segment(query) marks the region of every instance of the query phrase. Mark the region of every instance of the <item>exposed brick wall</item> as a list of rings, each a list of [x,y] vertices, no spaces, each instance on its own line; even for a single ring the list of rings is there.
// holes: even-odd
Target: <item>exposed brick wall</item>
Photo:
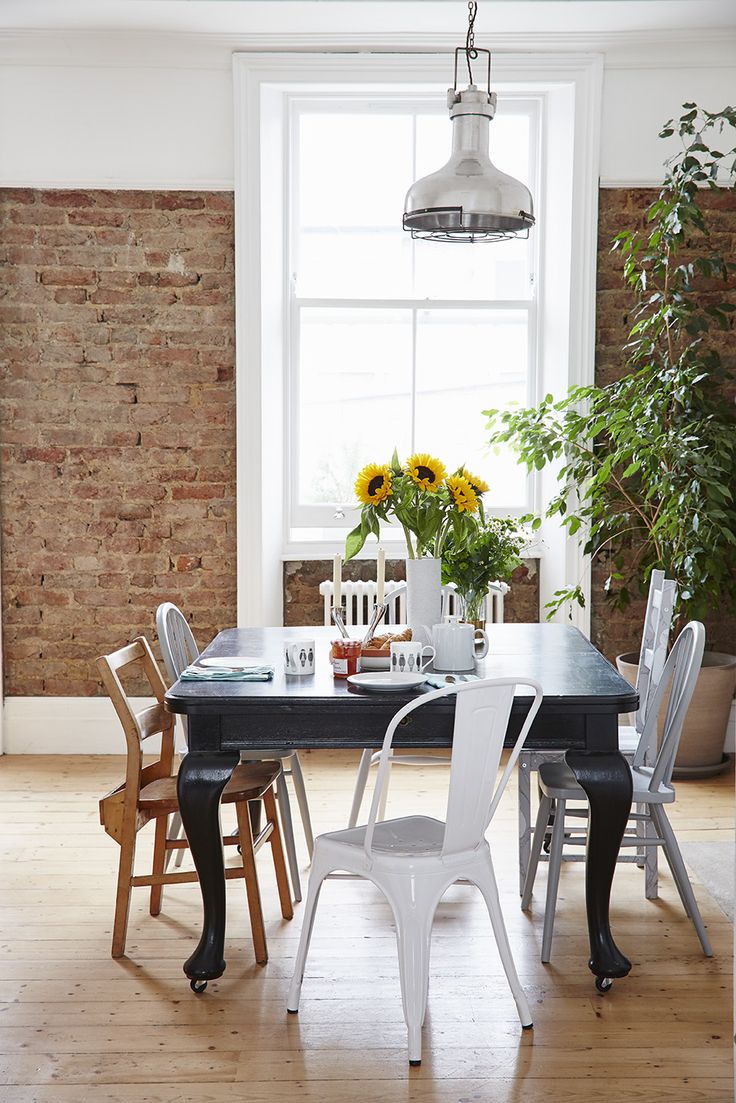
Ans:
[[[621,255],[611,251],[611,241],[620,230],[645,227],[644,212],[658,193],[658,189],[632,189],[601,189],[599,201],[599,243],[598,252],[596,381],[603,385],[621,377],[625,370],[625,359],[622,351],[632,322],[629,313],[634,303],[634,297],[623,284]],[[592,639],[609,658],[626,651],[639,649],[638,638],[645,611],[645,599],[635,600],[624,613],[614,612],[604,598],[603,585],[609,571],[604,561],[598,561],[592,568]],[[706,191],[700,197],[713,243],[726,257],[736,257],[736,195],[726,190],[716,192]],[[707,622],[707,647],[732,652],[736,649],[736,617],[715,616]],[[736,349],[733,330],[715,335],[724,364],[731,371],[731,379],[725,388],[726,395],[736,397]],[[721,298],[722,289],[704,293]]]
[[[0,399],[2,460],[3,608],[6,694],[92,694],[100,692],[93,658],[143,632],[153,640],[153,612],[160,600],[173,599],[190,613],[195,634],[204,641],[235,620],[235,538],[233,201],[229,193],[34,190],[0,190]],[[601,191],[596,369],[600,383],[621,373],[631,298],[621,283],[619,255],[610,253],[610,240],[618,229],[638,224],[654,192],[643,188]],[[613,614],[601,596],[602,568],[595,568],[592,614],[594,639],[610,657],[635,645],[643,610],[636,604],[627,614]],[[332,573],[329,562],[285,565],[286,623],[320,623],[318,582]],[[539,604],[536,563],[517,571],[506,607],[507,620],[535,620]],[[736,254],[736,213],[733,196],[708,195],[711,225],[721,248]],[[709,645],[733,651],[736,625],[733,618],[709,624]],[[733,366],[733,336],[728,335],[721,350]],[[351,572],[374,571],[374,564],[353,564]]]
[[[323,600],[319,593],[319,586],[322,581],[332,578],[332,561],[328,560],[288,561],[284,566],[284,623],[288,625],[319,625],[323,623]],[[539,601],[538,560],[528,560],[515,571],[511,580],[511,591],[504,601],[504,617],[507,622],[536,622],[538,618]],[[343,576],[345,581],[369,581],[375,579],[376,566],[374,561],[354,560],[344,565]],[[390,580],[403,580],[405,576],[404,560],[386,560],[386,577]]]
[[[100,692],[93,657],[142,633],[154,639],[153,614],[160,600],[171,599],[191,613],[194,632],[204,640],[235,618],[233,195],[180,192],[0,190],[2,269],[0,273],[0,338],[5,689],[8,694],[76,695]]]

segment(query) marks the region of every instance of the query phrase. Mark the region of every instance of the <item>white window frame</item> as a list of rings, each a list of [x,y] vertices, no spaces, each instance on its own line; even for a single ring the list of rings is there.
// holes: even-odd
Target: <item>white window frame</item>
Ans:
[[[533,406],[541,397],[537,366],[538,313],[540,293],[538,236],[534,235],[531,243],[532,261],[530,271],[534,284],[533,294],[525,299],[431,299],[415,297],[381,299],[367,295],[353,300],[328,296],[302,297],[294,293],[293,281],[289,280],[285,341],[287,360],[284,373],[286,390],[284,550],[289,558],[302,558],[314,545],[315,539],[302,542],[293,540],[292,529],[311,529],[316,532],[336,529],[334,540],[342,539],[357,521],[357,515],[346,512],[345,519],[338,519],[330,505],[301,505],[292,499],[293,473],[299,451],[299,312],[310,307],[355,307],[406,311],[412,314],[412,327],[416,333],[417,317],[421,310],[524,311],[528,329],[525,403]],[[300,114],[315,111],[334,113],[354,106],[341,92],[332,91],[316,96],[290,96],[286,164],[292,166],[286,186],[289,197],[287,242],[287,272],[298,270],[296,251],[295,193],[297,172],[296,138]],[[533,195],[540,194],[540,163],[541,101],[539,96],[514,92],[499,94],[503,112],[520,112],[523,105],[531,119],[530,144],[534,147],[532,159],[533,175],[529,185]],[[410,91],[391,94],[391,102],[379,102],[377,110],[386,115],[414,109],[423,101],[437,108],[437,115],[447,118],[446,105],[436,96],[419,95]],[[505,516],[522,515],[535,509],[537,480],[533,473],[526,478],[524,506],[486,507],[487,513]],[[401,529],[397,526],[382,535],[381,543],[397,556],[405,553]],[[448,155],[451,131],[448,123]],[[442,452],[439,442],[433,448]],[[415,440],[413,450],[420,448]]]
[[[285,470],[288,272],[284,218],[288,184],[283,172],[289,95],[307,96],[311,90],[357,86],[359,91],[424,86],[441,100],[451,72],[451,54],[313,54],[301,53],[234,53],[235,143],[237,494],[238,623],[255,625],[280,624],[283,616],[283,559],[327,558],[340,548],[338,539],[284,547],[285,510],[281,495]],[[493,58],[493,86],[541,98],[542,108],[541,190],[536,199],[540,281],[544,287],[539,306],[544,339],[538,353],[538,392],[563,396],[569,386],[592,383],[594,375],[598,173],[603,59],[601,54],[497,54]],[[589,569],[576,538],[571,538],[555,523],[545,522],[540,534],[540,607],[567,582],[579,581],[589,590]],[[555,486],[553,471],[545,470],[535,484],[536,509],[540,510]],[[589,601],[584,610],[571,609],[573,624],[589,632]]]

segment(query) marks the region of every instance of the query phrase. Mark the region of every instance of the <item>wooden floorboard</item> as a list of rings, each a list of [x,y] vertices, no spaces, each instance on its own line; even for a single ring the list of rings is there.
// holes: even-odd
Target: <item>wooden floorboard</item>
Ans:
[[[408,1068],[391,912],[373,885],[352,881],[330,882],[323,889],[298,1017],[285,1015],[285,1000],[301,923],[301,906],[290,923],[281,919],[270,857],[266,852],[258,860],[270,961],[263,969],[254,963],[243,883],[228,884],[227,973],[199,997],[191,993],[181,967],[198,937],[200,905],[197,886],[166,888],[162,916],[150,918],[145,889],[134,892],[126,959],[109,958],[117,848],[98,825],[97,800],[122,777],[122,760],[108,757],[25,757],[0,758],[0,1100],[4,1103],[278,1103],[551,1103],[590,1103],[723,1103],[732,1100],[732,926],[703,887],[693,882],[716,954],[706,960],[665,869],[658,902],[644,900],[642,875],[633,865],[617,869],[612,912],[614,935],[634,964],[631,975],[600,997],[587,970],[583,869],[577,863],[563,868],[551,966],[539,964],[545,871],[541,869],[531,915],[519,911],[513,783],[494,822],[492,845],[512,949],[535,1016],[534,1032],[521,1032],[481,900],[471,886],[452,886],[439,908],[433,937],[430,995],[421,1068]],[[733,776],[680,784],[671,817],[680,840],[733,840]],[[347,817],[358,754],[313,751],[302,756],[316,831],[342,826]],[[389,811],[442,813],[447,773],[440,768],[395,768]],[[140,835],[139,870],[150,860],[152,828]]]

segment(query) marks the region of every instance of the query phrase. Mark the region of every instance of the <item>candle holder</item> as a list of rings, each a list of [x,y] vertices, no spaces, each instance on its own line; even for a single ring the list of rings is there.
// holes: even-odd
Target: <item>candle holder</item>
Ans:
[[[346,611],[346,603],[341,601],[339,605],[332,604],[331,609],[331,617],[343,638],[348,638],[349,634],[345,625]]]

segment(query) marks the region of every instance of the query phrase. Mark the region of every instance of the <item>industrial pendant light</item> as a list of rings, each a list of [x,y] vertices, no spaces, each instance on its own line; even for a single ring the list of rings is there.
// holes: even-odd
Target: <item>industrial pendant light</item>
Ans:
[[[455,48],[454,88],[448,89],[448,107],[453,126],[453,144],[451,157],[445,166],[413,184],[406,196],[403,228],[412,233],[412,237],[440,241],[496,241],[514,237],[527,237],[534,220],[531,193],[524,184],[496,168],[489,159],[489,126],[496,110],[496,94],[490,91],[491,52],[474,46],[474,24],[478,4],[472,0],[468,4],[469,24],[465,47]],[[472,63],[480,54],[487,55],[485,89],[477,87],[473,79]],[[468,87],[458,92],[458,57],[461,53],[465,55],[469,81]]]

